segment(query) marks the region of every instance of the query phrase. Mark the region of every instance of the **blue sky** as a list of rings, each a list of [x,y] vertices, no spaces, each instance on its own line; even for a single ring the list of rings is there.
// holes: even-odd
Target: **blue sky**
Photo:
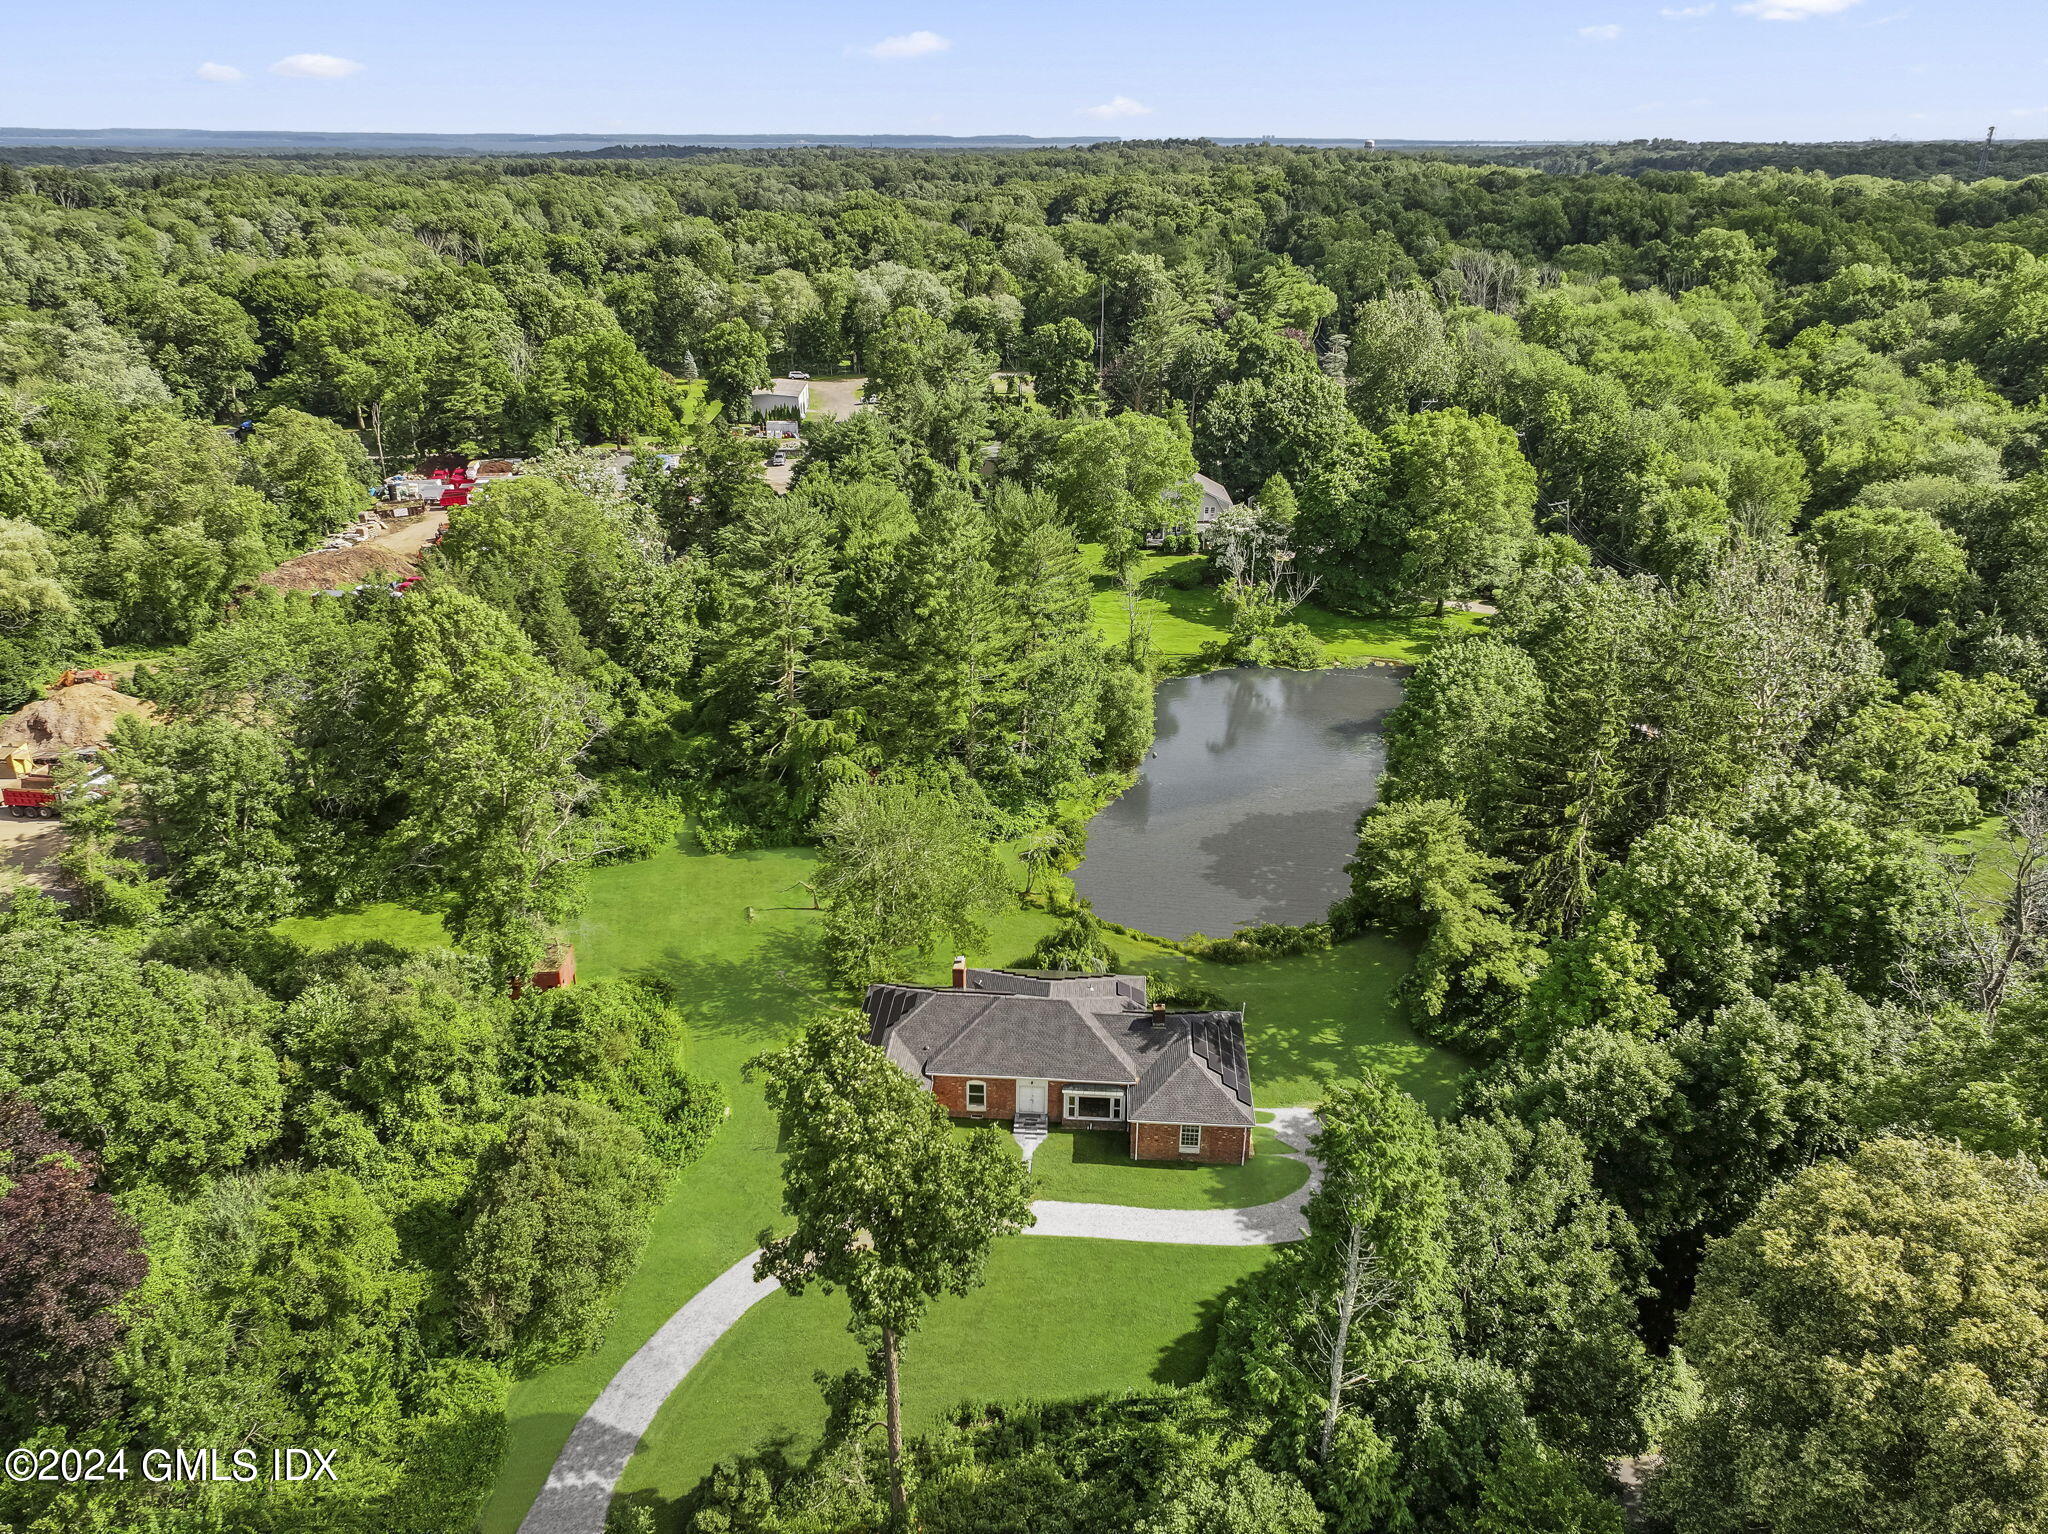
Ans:
[[[702,1],[360,0],[345,4],[0,0],[0,125],[588,132],[882,132],[1543,138],[1678,137],[1752,139],[1979,136],[1994,121],[2004,137],[2048,137],[2048,5],[2041,0],[1460,0],[1296,6],[1217,0],[1019,0],[997,6],[860,0]]]

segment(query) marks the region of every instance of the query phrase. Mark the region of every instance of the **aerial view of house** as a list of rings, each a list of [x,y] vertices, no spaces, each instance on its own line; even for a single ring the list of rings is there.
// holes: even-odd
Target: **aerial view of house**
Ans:
[[[738,8],[590,1],[529,26],[450,0],[328,14],[105,2],[9,10],[0,145],[0,1534],[2048,1534],[2048,88],[2044,0],[1657,0],[1657,4],[820,6],[785,28]]]
[[[1241,1012],[1175,1012],[1149,1000],[1144,976],[969,968],[956,960],[951,987],[870,986],[864,1002],[872,1042],[933,1091],[952,1116],[965,1119],[1009,1120],[1024,1137],[1052,1126],[1124,1132],[1133,1159],[1186,1159],[1242,1164],[1250,1155],[1254,1118]]]

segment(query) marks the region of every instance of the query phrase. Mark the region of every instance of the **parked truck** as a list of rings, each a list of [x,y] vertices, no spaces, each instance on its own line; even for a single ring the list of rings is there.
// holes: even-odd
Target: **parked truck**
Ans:
[[[14,765],[14,776],[10,785],[0,789],[0,806],[19,819],[58,819],[67,791],[61,788],[54,774],[34,770],[24,771],[18,760]],[[92,798],[103,797],[114,780],[112,773],[101,767],[70,792],[81,792]]]
[[[54,780],[46,778],[36,779],[15,779],[12,785],[0,790],[0,807],[6,808],[17,818],[56,818],[59,813],[59,800]]]

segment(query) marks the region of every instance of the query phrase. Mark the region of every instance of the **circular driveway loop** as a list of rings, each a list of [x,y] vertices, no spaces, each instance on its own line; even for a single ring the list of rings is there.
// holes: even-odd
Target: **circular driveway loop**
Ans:
[[[520,1534],[602,1534],[614,1490],[662,1404],[703,1356],[752,1306],[780,1287],[774,1280],[756,1281],[752,1270],[759,1253],[749,1253],[692,1297],[624,1364],[575,1427],[520,1528]],[[1320,1172],[1307,1150],[1316,1123],[1309,1109],[1274,1110],[1269,1125],[1291,1149],[1283,1153],[1311,1165],[1309,1182],[1283,1199],[1245,1209],[1179,1210],[1051,1201],[1033,1203],[1036,1224],[1026,1234],[1177,1244],[1243,1246],[1285,1243],[1304,1234],[1303,1206],[1320,1181]]]

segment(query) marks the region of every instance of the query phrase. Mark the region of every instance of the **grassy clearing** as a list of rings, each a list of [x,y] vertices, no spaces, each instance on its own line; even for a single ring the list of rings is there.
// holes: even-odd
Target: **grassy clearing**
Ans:
[[[1298,1189],[1309,1177],[1307,1164],[1282,1154],[1287,1147],[1268,1129],[1255,1130],[1253,1157],[1242,1166],[1131,1160],[1125,1133],[1088,1130],[1052,1133],[1033,1155],[1031,1166],[1036,1181],[1035,1198],[1168,1209],[1247,1208],[1282,1198]]]
[[[1228,636],[1230,616],[1214,586],[1199,586],[1181,591],[1167,584],[1166,573],[1175,567],[1203,563],[1198,556],[1156,554],[1144,556],[1138,570],[1144,585],[1137,601],[1141,620],[1150,630],[1155,655],[1168,672],[1185,668],[1204,646]],[[1446,633],[1476,627],[1482,620],[1468,613],[1452,612],[1440,619],[1418,614],[1357,618],[1305,603],[1294,615],[1325,645],[1332,665],[1359,665],[1374,661],[1413,663],[1422,659]],[[1111,576],[1096,574],[1093,612],[1099,633],[1106,641],[1119,642],[1128,634],[1129,618],[1125,596]]]
[[[1969,894],[1985,902],[2006,902],[2011,896],[2017,872],[2017,864],[2012,846],[2004,839],[2004,816],[1992,814],[1965,831],[1936,839],[1933,849],[1939,853],[1972,858],[1972,866],[1964,885]]]
[[[1222,1292],[1269,1260],[1262,1248],[1212,1248],[1021,1236],[1004,1239],[992,1253],[985,1287],[965,1297],[942,1299],[904,1349],[904,1410],[912,1431],[929,1426],[960,1401],[1077,1395],[1155,1383],[1187,1383],[1198,1377],[1207,1360]],[[713,1348],[664,1406],[622,1482],[621,1494],[654,1492],[666,1500],[687,1493],[718,1461],[778,1439],[798,1454],[814,1442],[825,1412],[813,1374],[843,1372],[859,1363],[842,1296],[813,1291],[797,1299],[780,1293],[761,1302]]]
[[[807,890],[814,856],[795,848],[713,855],[678,847],[646,861],[593,870],[584,915],[573,931],[583,978],[646,974],[674,984],[692,1018],[689,1066],[725,1086],[733,1114],[699,1163],[677,1181],[652,1224],[647,1246],[600,1351],[522,1382],[511,1395],[507,1457],[483,1521],[487,1534],[513,1534],[570,1430],[619,1366],[693,1293],[748,1252],[778,1216],[780,1173],[772,1123],[758,1086],[741,1080],[744,1061],[788,1037],[822,1007],[846,1002],[828,983]],[[1202,1308],[1253,1259],[1238,1252],[1022,1237],[1023,1252],[1002,1255],[990,1290],[962,1302],[957,1346],[928,1349],[921,1390],[934,1413],[961,1396],[1062,1393],[1144,1383],[1170,1358],[1191,1358]],[[1435,1108],[1454,1096],[1460,1062],[1416,1037],[1395,1015],[1390,992],[1409,961],[1403,945],[1368,936],[1319,954],[1236,967],[1199,963],[1143,939],[1115,939],[1121,968],[1184,973],[1245,1007],[1256,1098],[1262,1108],[1315,1102],[1325,1079],[1353,1075],[1367,1063],[1386,1069]],[[742,1325],[705,1363],[725,1371],[692,1380],[662,1421],[681,1424],[636,1459],[630,1484],[681,1493],[711,1460],[752,1445],[768,1430],[811,1431],[821,1416],[810,1372],[839,1353],[783,1352],[793,1328],[808,1327],[847,1350],[842,1324],[809,1299],[761,1306],[772,1319],[784,1304],[803,1315]],[[283,924],[288,935],[321,946],[378,938],[419,947],[444,940],[438,917],[390,905]],[[1054,923],[1041,909],[1005,910],[971,959],[986,965],[1017,965]],[[1068,1350],[1065,1312],[1094,1306],[1104,1337]],[[911,979],[942,983],[952,955],[934,950]],[[748,1391],[769,1391],[772,1414],[755,1419]]]
[[[295,918],[278,923],[278,933],[315,949],[324,950],[352,943],[379,941],[410,949],[445,945],[449,940],[440,916],[387,902],[326,916]]]

